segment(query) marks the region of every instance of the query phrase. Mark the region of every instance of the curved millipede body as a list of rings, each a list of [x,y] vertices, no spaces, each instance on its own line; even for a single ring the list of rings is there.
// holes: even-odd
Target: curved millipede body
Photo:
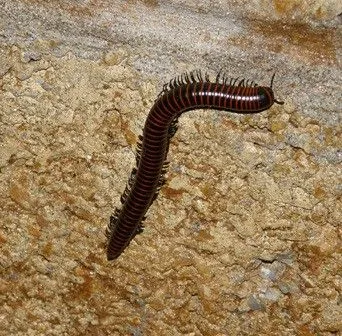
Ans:
[[[143,132],[143,136],[139,137],[136,159],[137,167],[133,169],[125,190],[121,198],[122,205],[121,209],[116,209],[110,220],[106,232],[108,243],[107,256],[108,260],[116,259],[128,245],[135,235],[143,230],[142,222],[145,218],[145,214],[157,195],[165,180],[164,175],[167,169],[167,156],[170,140],[177,130],[177,119],[183,112],[195,109],[216,109],[239,113],[256,113],[270,108],[274,103],[283,104],[275,99],[272,88],[274,76],[273,74],[270,87],[259,86],[253,82],[236,79],[229,79],[223,74],[219,73],[215,81],[211,82],[207,74],[203,77],[200,71],[195,71],[178,77],[166,84],[156,100],[148,115]]]

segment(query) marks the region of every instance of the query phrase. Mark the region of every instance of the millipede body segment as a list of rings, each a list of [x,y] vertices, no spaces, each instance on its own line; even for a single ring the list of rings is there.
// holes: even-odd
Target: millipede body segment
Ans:
[[[122,207],[114,211],[106,230],[106,235],[108,239],[107,258],[111,260],[115,259],[123,252],[135,235],[143,230],[142,222],[145,218],[145,214],[155,199],[165,180],[164,176],[168,165],[166,161],[170,140],[177,130],[177,122],[180,115],[187,111],[197,109],[215,109],[238,113],[257,113],[270,108],[274,103],[283,104],[275,99],[272,88],[274,76],[273,74],[270,87],[257,86],[254,82],[227,78],[225,74],[219,73],[214,81],[210,82],[208,74],[203,77],[200,71],[194,71],[177,77],[164,86],[148,115],[143,132],[137,147],[136,162],[136,168],[133,169],[125,190],[121,197]]]

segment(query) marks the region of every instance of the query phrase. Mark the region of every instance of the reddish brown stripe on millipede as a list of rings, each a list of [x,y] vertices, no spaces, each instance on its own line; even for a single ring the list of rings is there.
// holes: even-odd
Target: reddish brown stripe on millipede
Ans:
[[[195,71],[173,79],[162,90],[150,111],[145,123],[143,134],[138,144],[136,157],[137,167],[133,169],[125,190],[121,197],[122,209],[116,209],[111,217],[106,232],[108,240],[107,256],[108,260],[116,259],[124,250],[136,234],[143,230],[142,222],[145,218],[145,214],[156,197],[163,183],[168,164],[166,160],[170,140],[177,130],[177,120],[183,112],[196,109],[215,109],[238,113],[257,113],[270,108],[274,103],[283,104],[275,99],[272,88],[274,76],[273,74],[270,87],[259,86],[249,81],[227,78],[225,74],[218,73],[215,82],[210,82],[208,75],[202,76],[201,71]]]

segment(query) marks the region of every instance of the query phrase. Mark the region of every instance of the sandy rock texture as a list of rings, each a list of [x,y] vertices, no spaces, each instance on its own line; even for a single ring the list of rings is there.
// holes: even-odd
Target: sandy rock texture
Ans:
[[[341,143],[341,1],[256,0],[252,1],[153,0],[137,1],[0,1],[0,335],[189,335],[337,336],[341,331]],[[232,77],[242,76],[267,86],[275,70],[274,92],[277,98],[286,102],[260,114],[240,115],[215,111],[194,111],[181,116],[179,129],[172,141],[169,155],[170,165],[167,181],[149,212],[144,233],[136,237],[120,258],[113,262],[106,261],[104,230],[115,207],[120,205],[120,197],[134,163],[135,147],[149,109],[164,83],[183,72],[199,68],[208,71],[212,78],[221,68]]]

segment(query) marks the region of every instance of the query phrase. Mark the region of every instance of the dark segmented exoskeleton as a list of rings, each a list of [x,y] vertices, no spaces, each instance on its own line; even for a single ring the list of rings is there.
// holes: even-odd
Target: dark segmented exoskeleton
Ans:
[[[107,259],[112,260],[118,257],[128,245],[135,235],[143,230],[142,222],[148,209],[156,197],[165,180],[165,175],[168,165],[166,160],[170,142],[177,129],[177,122],[180,115],[186,111],[197,109],[214,109],[240,113],[257,113],[270,108],[274,103],[283,104],[283,102],[275,100],[272,88],[274,76],[273,74],[270,87],[259,86],[252,81],[237,78],[233,79],[220,72],[212,83],[207,74],[203,77],[201,71],[194,71],[178,77],[165,84],[148,115],[143,132],[143,136],[139,136],[139,142],[137,147],[136,162],[137,167],[133,169],[125,190],[121,198],[122,206],[120,210],[116,209],[111,217],[106,232],[108,239]]]

